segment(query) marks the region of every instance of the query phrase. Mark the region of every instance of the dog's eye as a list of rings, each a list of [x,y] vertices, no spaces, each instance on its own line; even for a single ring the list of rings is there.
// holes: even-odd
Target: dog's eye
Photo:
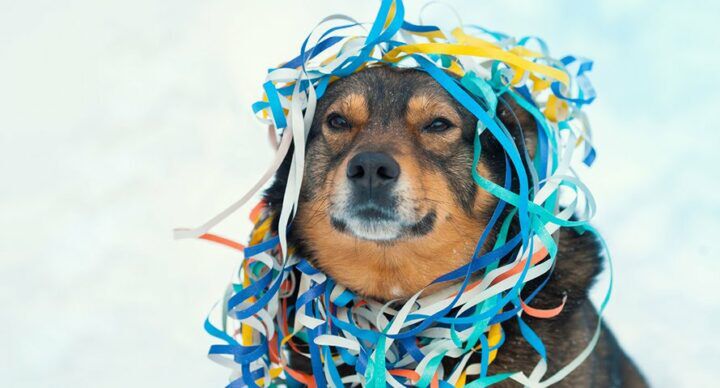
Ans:
[[[447,130],[453,127],[452,123],[447,120],[443,118],[436,118],[429,124],[424,127],[423,130],[429,132],[442,132]]]
[[[351,126],[349,122],[342,116],[336,113],[332,113],[334,114],[329,115],[327,119],[327,123],[330,128],[334,130],[348,130]]]

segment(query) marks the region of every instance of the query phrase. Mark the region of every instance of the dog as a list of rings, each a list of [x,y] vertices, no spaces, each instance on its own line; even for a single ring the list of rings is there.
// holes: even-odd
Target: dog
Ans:
[[[478,238],[485,229],[498,200],[476,185],[471,174],[477,119],[451,96],[428,74],[420,70],[379,65],[369,67],[332,83],[318,103],[307,141],[306,164],[298,207],[287,238],[297,251],[338,283],[360,295],[382,301],[405,299],[426,287],[436,278],[469,262]],[[560,228],[556,266],[547,285],[532,301],[533,307],[546,308],[557,306],[566,295],[567,301],[560,315],[552,319],[524,318],[545,343],[548,356],[548,374],[557,371],[579,354],[593,336],[598,316],[587,292],[602,269],[600,244],[590,233],[581,234],[572,229]],[[592,354],[573,372],[557,385],[571,387],[643,387],[648,385],[637,368],[621,348],[609,328],[603,324],[600,339]],[[506,339],[490,369],[490,374],[520,371],[529,374],[540,358],[522,336],[516,321],[503,323]],[[532,160],[537,140],[536,121],[511,98],[500,96],[496,113],[527,160]],[[503,147],[486,131],[479,136],[483,152],[477,167],[480,175],[502,186],[506,168]],[[290,165],[288,156],[264,196],[269,209],[276,214],[280,211]],[[306,358],[292,357],[291,367],[311,371]],[[482,250],[488,251],[492,247],[498,231],[496,226]],[[429,293],[448,284],[436,284],[425,289]],[[497,386],[516,386],[516,382],[505,380]],[[537,278],[526,287],[532,291],[539,284]],[[513,176],[512,188],[517,191],[519,177]]]

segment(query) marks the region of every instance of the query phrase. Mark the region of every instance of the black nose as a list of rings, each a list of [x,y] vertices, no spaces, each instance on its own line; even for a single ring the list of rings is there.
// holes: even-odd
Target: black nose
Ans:
[[[396,160],[386,153],[382,152],[361,152],[354,156],[349,162],[347,168],[347,178],[354,184],[371,190],[377,188],[396,182],[400,173],[400,167]]]

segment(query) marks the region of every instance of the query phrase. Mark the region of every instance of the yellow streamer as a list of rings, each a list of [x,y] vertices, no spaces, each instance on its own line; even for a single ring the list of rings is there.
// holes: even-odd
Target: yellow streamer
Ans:
[[[273,380],[279,377],[283,370],[280,366],[275,368],[271,368],[270,371],[270,376],[271,380]],[[264,378],[260,378],[256,380],[256,384],[259,386],[263,386],[264,384]]]
[[[498,60],[521,69],[550,77],[566,85],[569,85],[569,78],[568,74],[559,69],[529,61],[517,55],[499,48],[487,42],[487,45],[470,45],[443,43],[420,43],[400,46],[395,48],[386,54],[383,59],[389,62],[398,62],[406,57],[402,54],[434,54],[465,55]]]

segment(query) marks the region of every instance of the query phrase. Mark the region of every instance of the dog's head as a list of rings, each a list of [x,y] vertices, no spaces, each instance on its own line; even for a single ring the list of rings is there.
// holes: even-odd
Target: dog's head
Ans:
[[[471,174],[477,119],[454,99],[429,75],[421,71],[380,66],[369,68],[333,83],[319,101],[308,140],[304,178],[298,210],[292,226],[293,238],[304,247],[315,264],[339,283],[363,295],[383,300],[407,297],[426,286],[436,278],[468,262],[496,204],[496,199],[475,184]],[[498,113],[522,150],[534,140],[534,120],[508,98],[499,103]],[[502,149],[489,135],[482,134],[483,155],[477,167],[479,174],[501,185],[506,161]]]

